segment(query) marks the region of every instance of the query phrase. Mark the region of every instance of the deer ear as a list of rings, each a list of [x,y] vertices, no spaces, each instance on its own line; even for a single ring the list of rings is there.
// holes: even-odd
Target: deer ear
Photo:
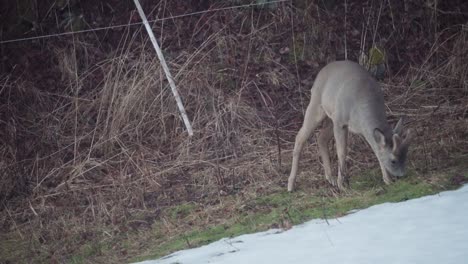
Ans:
[[[374,130],[374,138],[378,144],[382,147],[386,146],[385,145],[385,137],[383,133],[380,129],[376,128]]]
[[[393,134],[392,138],[393,140],[393,152],[396,153],[396,152],[401,145],[402,143],[402,138],[397,134]]]
[[[395,126],[393,130],[393,133],[396,134],[401,135],[403,127],[403,122],[401,117]]]

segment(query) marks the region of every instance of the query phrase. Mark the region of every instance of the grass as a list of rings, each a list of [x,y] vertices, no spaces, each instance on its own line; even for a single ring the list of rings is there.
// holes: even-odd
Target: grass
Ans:
[[[67,262],[76,264],[89,263],[90,258],[95,262],[123,262],[122,255],[126,255],[125,261],[133,262],[159,258],[179,250],[201,246],[218,240],[225,237],[231,237],[276,228],[288,229],[292,225],[300,224],[306,221],[317,218],[326,219],[344,216],[352,210],[365,208],[387,202],[399,202],[456,188],[463,182],[468,182],[468,176],[467,157],[457,160],[457,164],[443,171],[433,172],[424,176],[418,174],[414,171],[410,171],[407,177],[387,186],[382,183],[378,170],[372,170],[353,177],[351,181],[351,188],[347,193],[334,196],[327,194],[327,188],[312,190],[299,187],[298,191],[289,193],[279,186],[272,187],[271,193],[253,198],[236,199],[235,195],[225,196],[217,207],[217,211],[231,211],[230,215],[212,215],[213,220],[206,224],[196,220],[192,226],[183,225],[197,218],[203,211],[200,205],[193,203],[184,203],[166,208],[161,219],[157,220],[146,230],[137,229],[108,239],[96,240],[82,244],[77,243],[78,250],[71,256],[67,257]],[[24,264],[33,261],[37,263],[44,263],[54,258],[45,258],[43,254],[35,254],[32,259],[28,257],[31,247],[41,248],[32,244],[40,241],[24,242],[17,233],[6,234],[0,242],[0,260],[17,260],[22,259]],[[164,223],[164,219],[173,223],[178,223],[176,227],[168,228]],[[80,240],[73,236],[67,239]],[[135,218],[143,218],[140,214]]]
[[[92,243],[88,244],[82,245],[79,251],[81,253],[71,257],[69,261],[70,264],[77,264],[86,263],[86,259],[87,259],[92,256],[98,255],[104,250],[108,250],[107,245],[108,244],[100,243]]]
[[[342,216],[355,209],[360,209],[387,202],[400,202],[428,195],[434,194],[438,192],[457,188],[460,184],[452,182],[453,176],[461,174],[465,181],[468,181],[468,172],[465,163],[443,172],[435,172],[425,177],[419,176],[414,172],[410,172],[406,178],[397,181],[390,186],[386,186],[377,178],[378,174],[374,171],[354,177],[351,183],[352,188],[347,194],[336,197],[327,197],[302,190],[292,193],[280,190],[265,196],[260,197],[248,202],[238,210],[238,216],[229,220],[225,223],[191,231],[166,239],[161,243],[156,243],[143,254],[130,260],[139,261],[158,258],[176,251],[202,245],[227,237],[231,237],[254,232],[263,231],[273,227],[284,228],[284,222],[288,221],[292,224],[299,224],[315,218],[332,218]],[[181,210],[177,206],[174,211]]]
[[[196,209],[196,205],[192,203],[182,203],[184,204],[174,206],[169,209],[169,214],[172,219],[182,218],[187,216]]]
[[[159,257],[177,250],[205,244],[223,237],[249,233],[275,227],[285,228],[313,218],[326,218],[344,215],[350,210],[384,202],[396,202],[455,187],[451,173],[441,168],[453,167],[453,156],[466,151],[466,121],[466,34],[462,27],[446,25],[447,19],[432,19],[433,10],[416,19],[431,18],[421,29],[421,37],[403,38],[409,34],[394,34],[396,29],[406,32],[408,24],[394,16],[393,8],[378,8],[363,1],[363,5],[349,5],[349,14],[360,14],[349,20],[349,29],[362,27],[361,15],[371,15],[367,24],[380,26],[353,32],[342,32],[342,22],[335,12],[330,16],[318,6],[308,4],[301,10],[288,4],[273,12],[241,12],[233,10],[212,13],[205,23],[214,27],[203,27],[187,16],[181,26],[165,24],[179,34],[164,34],[164,42],[179,45],[165,45],[165,52],[175,55],[168,60],[196,133],[193,138],[187,138],[175,103],[154,54],[133,30],[122,35],[121,41],[111,38],[102,45],[77,39],[72,42],[44,42],[42,52],[29,52],[31,47],[21,50],[30,64],[10,55],[5,65],[18,65],[11,74],[0,76],[0,146],[0,176],[0,261],[35,263],[105,263]],[[279,182],[284,179],[283,165],[289,162],[277,158],[288,156],[301,121],[313,77],[326,62],[335,59],[346,48],[354,60],[375,41],[369,35],[386,37],[385,54],[398,54],[389,63],[392,69],[383,85],[391,122],[401,116],[408,116],[410,128],[416,129],[418,136],[411,148],[415,155],[410,160],[425,161],[422,167],[431,172],[426,178],[416,172],[389,187],[383,186],[377,169],[353,178],[350,193],[336,195],[321,181],[310,185],[311,179],[302,179],[297,192],[289,194]],[[365,155],[360,154],[354,164],[361,172],[373,165]],[[342,47],[336,36],[347,36],[347,47]],[[354,143],[353,152],[359,153],[367,145]],[[201,36],[204,42],[192,41],[191,34]],[[402,45],[409,48],[404,51],[397,49]]]
[[[80,264],[87,263],[91,260],[98,263],[130,261],[131,262],[159,258],[179,250],[201,246],[218,240],[225,237],[231,237],[276,228],[288,229],[292,225],[300,224],[306,221],[317,218],[326,219],[343,216],[352,210],[365,208],[378,204],[389,202],[399,202],[456,188],[468,180],[468,157],[456,159],[456,164],[447,169],[433,172],[423,176],[411,170],[407,177],[387,186],[382,183],[378,170],[371,170],[353,177],[351,181],[351,188],[347,193],[334,196],[328,194],[328,188],[311,190],[298,184],[299,191],[289,193],[279,186],[273,186],[269,194],[238,200],[235,195],[225,196],[215,210],[220,211],[231,211],[230,216],[212,214],[212,221],[206,224],[196,220],[191,227],[183,224],[197,218],[205,210],[212,210],[207,207],[203,208],[197,203],[184,203],[166,208],[161,219],[157,220],[148,228],[144,230],[138,229],[129,231],[124,235],[117,235],[110,238],[79,243],[80,239],[74,236],[64,239],[77,241],[76,245],[77,249],[73,255],[66,257],[68,263]],[[48,256],[46,251],[41,254],[30,252],[36,250],[42,250],[38,238],[27,241],[21,238],[19,233],[13,232],[3,235],[0,241],[0,260],[5,261],[14,260],[19,263],[45,263],[51,260],[63,260],[64,255],[56,258]],[[164,223],[164,219],[174,223],[179,223],[179,226],[168,228]],[[143,219],[142,215],[136,214],[134,218]],[[122,260],[122,254],[127,256]],[[105,232],[111,233],[111,229]],[[94,227],[99,230],[99,226]]]

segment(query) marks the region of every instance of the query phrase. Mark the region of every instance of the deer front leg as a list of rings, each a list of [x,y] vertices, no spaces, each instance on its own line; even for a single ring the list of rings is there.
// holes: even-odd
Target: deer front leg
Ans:
[[[328,144],[331,139],[333,136],[333,125],[330,119],[324,121],[324,125],[319,134],[318,139],[318,146],[324,169],[326,178],[332,186],[337,186],[336,176],[335,178],[332,174],[331,164],[329,154]]]
[[[338,168],[338,188],[341,190],[345,190],[349,185],[349,178],[347,174],[346,160],[347,152],[347,146],[348,130],[347,126],[340,125],[338,124],[334,124],[333,130],[336,143],[339,167]]]
[[[383,179],[386,185],[389,185],[393,182],[393,178],[392,177],[388,172],[382,163],[379,160],[379,162],[381,168]]]

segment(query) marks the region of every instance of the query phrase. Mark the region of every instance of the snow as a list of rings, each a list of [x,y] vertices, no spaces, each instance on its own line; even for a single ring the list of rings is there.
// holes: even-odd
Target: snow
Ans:
[[[180,251],[157,260],[145,261],[139,264],[182,264],[215,263],[230,264],[263,262],[271,264],[280,263],[341,263],[378,264],[403,263],[421,264],[442,263],[468,263],[468,185],[454,191],[448,191],[433,195],[398,203],[387,203],[374,206],[337,219],[313,220],[286,231],[275,229],[264,232],[239,236],[234,238],[226,238],[202,247]]]

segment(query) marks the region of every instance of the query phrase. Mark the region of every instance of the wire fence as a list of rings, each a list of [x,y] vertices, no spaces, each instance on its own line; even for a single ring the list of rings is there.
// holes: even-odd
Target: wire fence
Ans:
[[[0,44],[3,44],[19,42],[50,38],[78,34],[107,30],[140,25],[143,25],[143,22],[134,22],[125,24],[113,25],[102,27],[93,28],[82,30],[66,32],[29,37],[13,39],[5,40],[0,41]],[[200,11],[178,15],[167,17],[150,20],[147,21],[150,23],[159,22],[167,20],[177,19],[192,16],[208,13],[235,9],[242,8],[257,6],[263,6],[267,4],[273,4],[278,3],[289,2],[292,0],[277,0],[275,1],[270,1],[263,3],[255,3],[218,8]]]

